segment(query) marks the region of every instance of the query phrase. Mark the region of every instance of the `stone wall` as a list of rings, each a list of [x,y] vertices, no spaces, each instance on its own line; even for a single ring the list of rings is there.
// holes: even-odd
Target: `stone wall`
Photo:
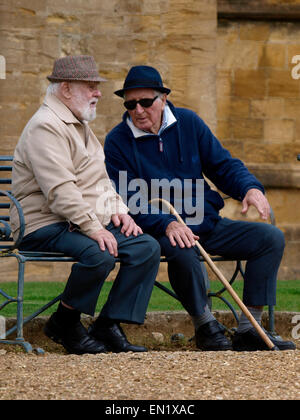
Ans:
[[[47,0],[0,0],[0,55],[6,59],[6,79],[0,79],[0,154],[11,154],[26,123],[41,103],[48,83],[46,76],[51,73],[54,58],[70,54],[90,54],[95,56],[100,72],[109,81],[101,85],[102,97],[99,105],[97,119],[91,124],[101,143],[108,131],[119,122],[123,109],[121,100],[113,95],[113,91],[121,87],[125,76],[131,65],[142,64],[154,65],[161,71],[166,85],[172,89],[170,98],[176,105],[190,107],[201,115],[233,155],[242,159],[266,186],[268,197],[275,212],[277,224],[286,232],[287,247],[279,278],[300,278],[300,216],[299,211],[300,163],[295,161],[300,149],[300,125],[298,117],[300,109],[299,80],[294,80],[291,75],[292,67],[291,58],[300,53],[300,3],[295,0],[254,0],[250,2],[222,0],[75,0],[69,1]],[[28,270],[28,279],[65,279],[67,268],[45,265],[42,270],[38,264],[31,264]],[[0,262],[1,272],[7,273],[6,279],[14,279],[15,266],[13,261]],[[239,217],[240,204],[228,200],[224,215]],[[165,278],[165,269],[161,269],[160,278]],[[249,217],[255,219],[255,211],[251,211]]]
[[[172,88],[171,99],[179,105],[191,107],[197,112],[201,111],[208,123],[215,127],[216,123],[215,81],[216,77],[216,0],[190,0],[87,0],[60,1],[56,0],[0,0],[0,54],[6,58],[6,80],[0,80],[0,131],[0,154],[12,153],[23,128],[27,121],[41,103],[48,83],[46,76],[51,73],[54,59],[68,54],[90,54],[95,57],[102,75],[109,80],[101,86],[103,97],[98,108],[98,118],[92,125],[101,142],[109,130],[120,121],[123,110],[121,100],[113,95],[113,91],[120,87],[131,65],[142,64],[152,64],[160,70],[168,87]]]
[[[94,56],[99,66],[100,73],[109,81],[100,85],[103,96],[98,107],[98,117],[91,125],[101,143],[108,131],[119,122],[124,109],[120,99],[113,95],[113,91],[121,87],[128,70],[132,65],[141,64],[153,65],[158,68],[163,76],[165,84],[173,90],[169,98],[178,105],[189,107],[200,113],[212,128],[216,129],[216,37],[217,17],[216,0],[74,0],[70,1],[52,0],[0,0],[0,54],[6,58],[6,79],[0,81],[0,154],[12,154],[24,126],[42,101],[48,83],[46,76],[51,73],[54,59],[71,54],[90,54]],[[34,280],[44,279],[65,280],[68,267],[59,264],[42,264],[32,263],[27,267],[27,278]],[[11,259],[7,261],[0,260],[0,270],[7,280],[15,280],[15,261]],[[162,268],[159,278],[165,278],[165,268]]]
[[[300,165],[295,158],[300,151],[300,84],[298,79],[293,78],[292,71],[296,64],[292,62],[293,57],[300,54],[300,2],[260,1],[245,2],[220,0],[218,8],[217,75],[217,135],[234,156],[241,158],[265,185],[268,198],[275,213],[277,225],[285,232],[287,245],[283,263],[281,267],[280,278],[292,278],[300,276],[300,213],[298,209],[300,205]],[[240,219],[240,207],[237,203],[229,202],[225,214]],[[250,215],[252,219],[256,219],[256,212],[251,210]]]

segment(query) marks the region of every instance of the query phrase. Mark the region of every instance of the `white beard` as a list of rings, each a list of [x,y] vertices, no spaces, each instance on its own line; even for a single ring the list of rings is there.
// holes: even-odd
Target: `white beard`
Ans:
[[[96,107],[90,108],[90,104],[95,101],[98,102],[98,99],[92,99],[87,103],[85,99],[82,95],[80,91],[78,91],[74,97],[73,100],[76,107],[81,118],[81,120],[84,120],[88,122],[93,121],[96,117]]]
[[[84,109],[80,110],[83,121],[84,120],[88,122],[93,121],[96,117],[96,109],[91,109],[89,105]]]

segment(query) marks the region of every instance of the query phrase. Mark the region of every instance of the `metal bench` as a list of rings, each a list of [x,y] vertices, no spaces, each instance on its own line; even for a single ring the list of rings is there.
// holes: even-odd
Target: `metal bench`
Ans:
[[[25,223],[22,209],[19,203],[11,193],[10,188],[13,156],[0,156],[0,224],[0,258],[15,258],[18,264],[17,297],[9,296],[5,291],[0,288],[0,293],[5,300],[0,306],[0,310],[10,303],[17,303],[16,320],[16,324],[6,332],[5,337],[0,339],[0,344],[12,344],[22,346],[26,352],[32,352],[33,350],[39,354],[45,352],[40,348],[33,349],[31,344],[23,338],[23,326],[38,316],[60,300],[61,294],[56,297],[25,318],[23,314],[25,267],[26,262],[76,262],[73,258],[59,253],[18,251],[18,247],[23,238],[25,227]],[[20,222],[20,230],[18,238],[14,241],[11,235],[11,231],[9,221],[9,210],[11,203],[15,204],[18,211]],[[238,316],[234,308],[231,304],[223,295],[226,289],[222,288],[216,292],[211,292],[209,284],[207,284],[208,295],[211,303],[211,298],[214,297],[221,299],[228,307],[231,311],[236,321],[238,322]],[[240,273],[243,278],[244,274],[241,261],[229,260],[222,257],[213,257],[212,260],[216,262],[235,261],[235,268],[229,282],[231,285]],[[175,293],[161,283],[155,280],[155,286],[175,299],[179,300]],[[274,314],[273,307],[269,307],[269,331],[274,332]],[[6,339],[13,334],[17,335],[12,339]],[[161,262],[166,262],[166,258],[162,257]],[[203,257],[199,257],[201,261],[204,261]]]

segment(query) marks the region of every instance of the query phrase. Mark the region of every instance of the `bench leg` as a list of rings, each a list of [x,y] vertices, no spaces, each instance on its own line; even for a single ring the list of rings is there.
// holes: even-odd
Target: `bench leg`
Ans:
[[[22,346],[24,350],[28,353],[34,351],[38,354],[44,354],[44,350],[40,348],[33,349],[30,343],[26,341],[23,336],[23,324],[24,326],[23,317],[23,312],[24,290],[24,283],[25,265],[26,259],[22,256],[15,254],[18,262],[18,278],[17,301],[17,321],[15,326],[5,333],[6,337],[7,337],[16,331],[16,338],[13,340],[0,339],[0,344],[7,344],[18,345]]]
[[[268,321],[268,330],[271,334],[275,334],[275,327],[274,310],[274,306],[269,306],[268,309],[269,320]]]

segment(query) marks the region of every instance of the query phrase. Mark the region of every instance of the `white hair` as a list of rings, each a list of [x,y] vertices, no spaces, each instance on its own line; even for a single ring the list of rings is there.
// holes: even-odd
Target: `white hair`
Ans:
[[[160,91],[154,90],[155,97],[156,96],[160,97],[159,98],[163,97],[164,93]]]
[[[51,82],[48,87],[47,90],[47,94],[57,94],[58,91],[60,87],[61,83],[62,82]]]

